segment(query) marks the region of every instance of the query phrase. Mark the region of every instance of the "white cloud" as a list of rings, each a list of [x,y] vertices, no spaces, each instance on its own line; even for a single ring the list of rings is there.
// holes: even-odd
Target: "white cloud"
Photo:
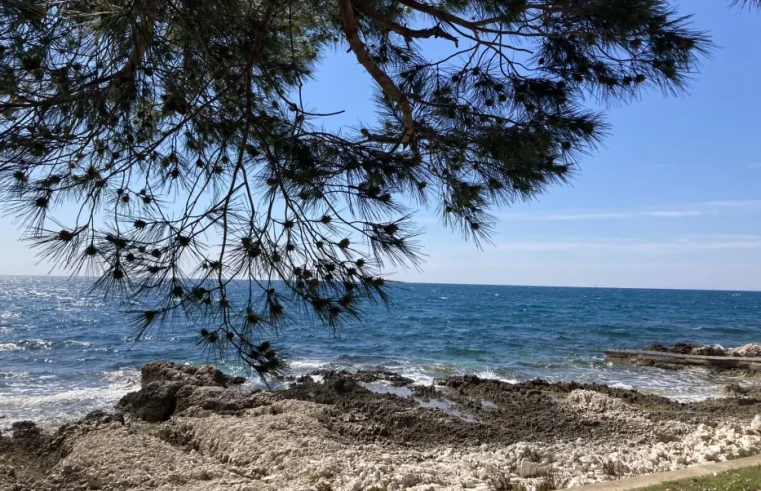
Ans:
[[[731,209],[737,210],[742,209],[761,209],[761,200],[736,200],[732,201],[712,201],[676,206],[671,209],[607,210],[579,210],[560,213],[525,212],[521,213],[504,213],[500,218],[504,220],[533,221],[571,221],[594,220],[651,218],[688,218],[709,215],[716,215]]]
[[[655,211],[624,211],[620,212],[608,211],[593,211],[587,212],[546,214],[540,213],[515,213],[507,214],[501,217],[503,220],[540,221],[571,221],[594,220],[621,219],[629,219],[645,217],[668,218],[693,217],[703,215],[704,211],[694,210],[657,210]]]
[[[501,243],[496,245],[497,250],[504,251],[538,252],[545,251],[592,251],[599,252],[653,255],[683,254],[692,252],[734,250],[761,250],[761,236],[746,236],[728,235],[726,236],[696,236],[682,237],[665,240],[640,240],[600,237],[572,238],[557,240],[547,240],[521,241]]]
[[[700,216],[704,214],[704,212],[696,210],[682,210],[680,211],[651,211],[641,212],[639,215],[643,216],[654,217],[672,218],[685,217],[691,217]]]
[[[702,206],[708,207],[721,208],[754,208],[761,207],[761,200],[732,200],[730,201],[713,201],[702,203]]]
[[[634,216],[631,212],[590,212],[588,213],[576,213],[543,215],[521,214],[521,216],[515,218],[529,220],[536,219],[540,220],[561,221],[590,220],[622,218],[628,218]]]

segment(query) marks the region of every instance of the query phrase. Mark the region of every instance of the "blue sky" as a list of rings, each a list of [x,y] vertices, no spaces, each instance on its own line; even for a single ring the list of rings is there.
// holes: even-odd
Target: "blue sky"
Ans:
[[[692,0],[681,2],[682,13],[695,13],[695,27],[710,31],[718,47],[711,60],[706,60],[688,95],[675,98],[652,92],[630,105],[609,108],[608,117],[613,130],[596,154],[583,158],[578,176],[570,186],[555,187],[537,200],[498,212],[497,236],[480,251],[456,234],[443,229],[431,211],[422,210],[417,218],[427,231],[422,238],[428,257],[422,271],[399,271],[391,278],[409,281],[497,284],[761,290],[761,72],[761,13],[730,10],[723,0]],[[325,112],[346,109],[344,114],[331,121],[331,125],[354,124],[372,119],[371,82],[349,55],[341,52],[329,56],[322,65],[316,82],[307,87],[305,95],[311,106]],[[20,234],[6,216],[0,219],[0,274],[48,274],[50,266],[39,262],[27,246],[17,241]]]

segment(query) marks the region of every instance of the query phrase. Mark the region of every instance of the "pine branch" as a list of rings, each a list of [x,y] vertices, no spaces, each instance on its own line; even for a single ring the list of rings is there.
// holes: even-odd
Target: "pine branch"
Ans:
[[[400,139],[400,144],[409,144],[414,137],[415,127],[412,110],[409,102],[393,81],[375,62],[371,57],[366,47],[359,36],[352,0],[337,0],[344,33],[351,48],[359,62],[375,80],[386,95],[392,99],[399,107],[402,113],[404,121],[404,131]]]
[[[354,0],[354,3],[359,9],[363,13],[385,28],[402,36],[407,40],[425,38],[443,38],[452,41],[457,48],[459,44],[458,38],[448,33],[439,25],[430,28],[422,29],[411,29],[403,26],[389,19],[376,10],[367,2],[363,0]]]

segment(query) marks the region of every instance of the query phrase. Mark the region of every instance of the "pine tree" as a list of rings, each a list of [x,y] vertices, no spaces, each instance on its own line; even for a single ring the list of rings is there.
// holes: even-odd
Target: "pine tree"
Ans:
[[[304,314],[335,327],[345,318],[359,315],[359,302],[387,299],[385,272],[389,266],[415,266],[421,260],[413,207],[436,207],[444,223],[476,241],[489,237],[494,222],[489,210],[531,198],[572,176],[578,158],[591,150],[607,130],[602,114],[584,107],[587,97],[628,102],[650,88],[678,94],[686,85],[711,43],[665,0],[32,0],[0,0],[0,199],[41,255],[73,271],[97,276],[96,287],[140,302],[139,334],[176,316],[186,316],[199,326],[201,343],[234,354],[263,376],[282,370],[282,360],[265,339],[268,328]],[[350,51],[377,89],[377,120],[363,128],[328,132],[322,125],[332,115],[312,112],[301,94],[321,58],[332,48]],[[228,294],[240,282],[247,284],[243,297]]]

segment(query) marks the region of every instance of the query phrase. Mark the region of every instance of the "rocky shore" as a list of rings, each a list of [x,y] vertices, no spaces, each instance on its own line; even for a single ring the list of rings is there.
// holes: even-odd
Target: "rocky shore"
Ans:
[[[212,367],[184,367],[165,362],[153,362],[142,368],[142,390],[124,396],[112,413],[95,412],[52,433],[43,432],[32,422],[14,423],[12,431],[0,436],[0,487],[3,491],[84,490],[88,489],[185,491],[334,490],[550,490],[752,455],[761,452],[761,401],[754,393],[729,391],[730,397],[686,404],[651,395],[599,385],[535,381],[511,384],[469,376],[440,379],[436,386],[420,387],[393,373],[323,371],[290,382],[284,390],[254,392],[241,385],[242,379],[230,377]]]
[[[654,351],[668,353],[708,356],[722,356],[744,358],[749,358],[761,357],[761,345],[757,344],[748,344],[738,347],[726,349],[719,345],[702,345],[683,342],[679,342],[672,346],[665,346],[659,343],[652,344],[644,349],[648,351]]]

